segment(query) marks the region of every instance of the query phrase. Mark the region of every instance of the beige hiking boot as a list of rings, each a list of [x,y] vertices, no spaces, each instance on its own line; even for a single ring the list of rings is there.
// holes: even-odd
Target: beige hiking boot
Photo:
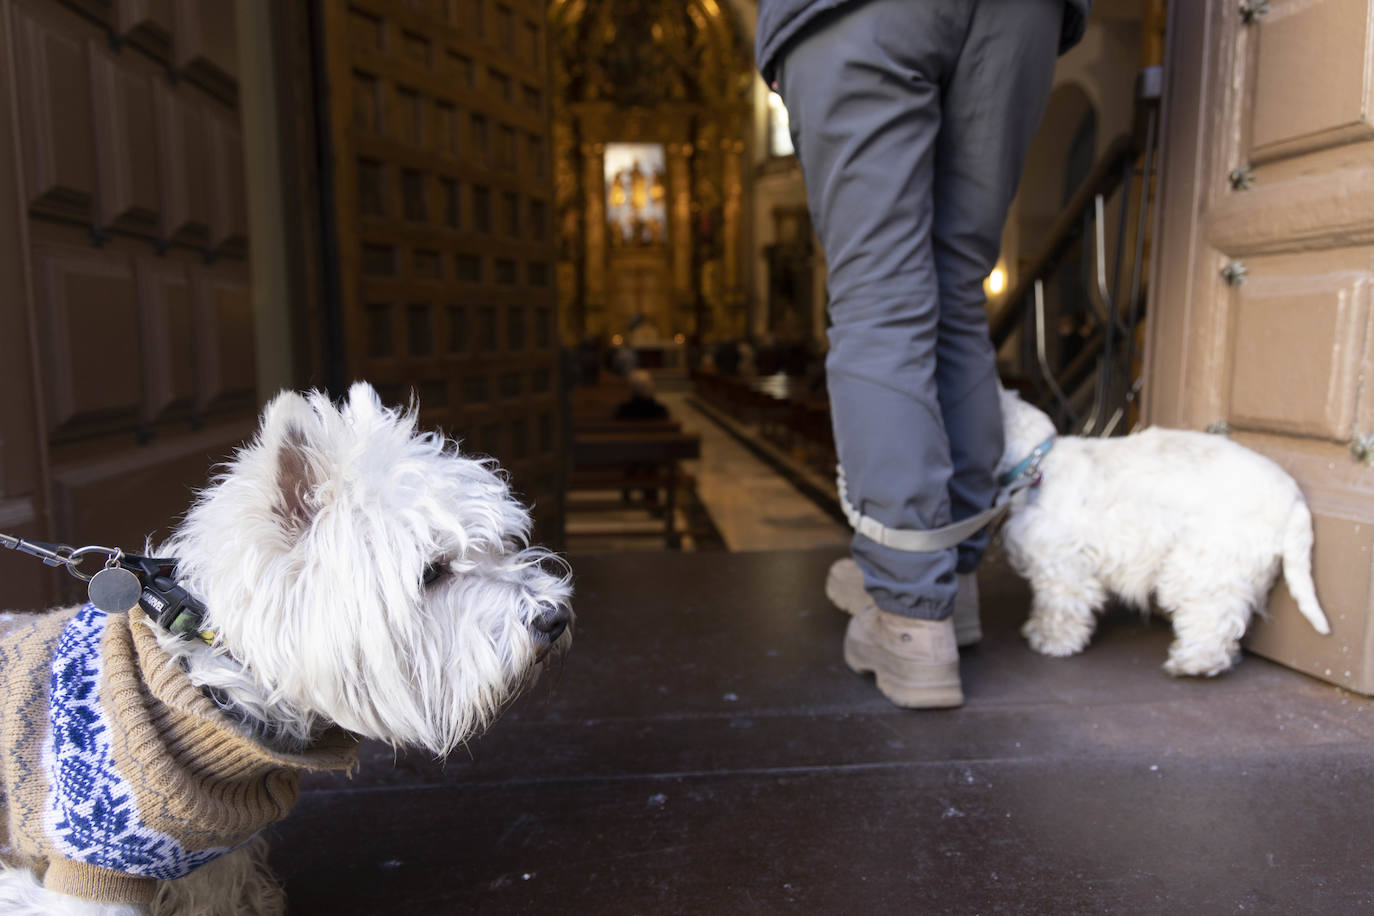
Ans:
[[[844,661],[856,673],[873,672],[878,690],[894,704],[906,708],[940,708],[961,706],[963,701],[959,672],[959,659],[952,619],[933,621],[908,618],[884,612],[871,603],[850,619],[844,642]]]
[[[826,582],[826,595],[836,607],[850,614],[857,613],[872,602],[864,588],[862,571],[852,558],[842,558],[831,565]],[[983,638],[980,623],[978,590],[976,576],[972,573],[958,574],[953,622],[958,646],[963,647],[975,644]]]

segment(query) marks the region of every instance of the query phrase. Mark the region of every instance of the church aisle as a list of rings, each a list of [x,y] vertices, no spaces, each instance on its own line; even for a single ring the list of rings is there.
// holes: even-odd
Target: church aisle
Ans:
[[[686,392],[666,391],[657,395],[686,430],[702,436],[701,459],[683,463],[686,470],[696,478],[697,494],[730,551],[743,551],[847,547],[850,533],[708,417],[692,406]]]

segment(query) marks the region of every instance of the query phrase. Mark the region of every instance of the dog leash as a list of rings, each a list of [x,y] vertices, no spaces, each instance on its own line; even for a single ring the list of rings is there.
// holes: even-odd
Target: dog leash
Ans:
[[[856,510],[848,500],[847,483],[842,465],[837,467],[837,489],[842,509],[850,525],[855,531],[878,544],[907,552],[936,552],[954,547],[984,528],[1000,520],[1010,510],[1013,497],[1026,490],[1038,486],[1042,479],[1040,464],[1055,444],[1053,436],[1035,447],[1028,456],[999,478],[999,491],[992,507],[974,516],[943,527],[925,530],[891,528]]]
[[[28,540],[0,533],[0,546],[38,558],[46,565],[53,567],[64,566],[70,575],[87,583],[88,598],[95,607],[107,613],[123,613],[138,605],[162,628],[179,637],[212,642],[215,634],[203,627],[206,611],[204,605],[175,582],[176,558],[154,558],[125,553],[122,549],[92,545],[74,549],[69,546]],[[106,557],[105,566],[93,574],[86,574],[80,568],[86,557],[99,554]]]

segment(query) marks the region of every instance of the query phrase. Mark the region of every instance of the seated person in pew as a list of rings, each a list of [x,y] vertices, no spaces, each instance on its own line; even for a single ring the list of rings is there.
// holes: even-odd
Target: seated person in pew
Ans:
[[[654,386],[652,377],[647,370],[637,369],[629,373],[628,380],[632,396],[617,407],[615,414],[616,420],[656,420],[667,419],[669,415],[668,409],[654,397]]]

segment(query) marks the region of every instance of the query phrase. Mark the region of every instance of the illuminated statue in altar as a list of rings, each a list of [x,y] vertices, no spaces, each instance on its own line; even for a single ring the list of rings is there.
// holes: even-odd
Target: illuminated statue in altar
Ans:
[[[648,195],[645,177],[638,160],[636,160],[629,174],[631,193],[630,197],[633,209],[637,212],[641,212],[646,208],[648,201]]]
[[[662,146],[655,144],[608,144],[605,157],[607,202],[606,209],[611,245],[631,247],[654,246],[666,243],[666,189],[664,181],[664,155]]]

